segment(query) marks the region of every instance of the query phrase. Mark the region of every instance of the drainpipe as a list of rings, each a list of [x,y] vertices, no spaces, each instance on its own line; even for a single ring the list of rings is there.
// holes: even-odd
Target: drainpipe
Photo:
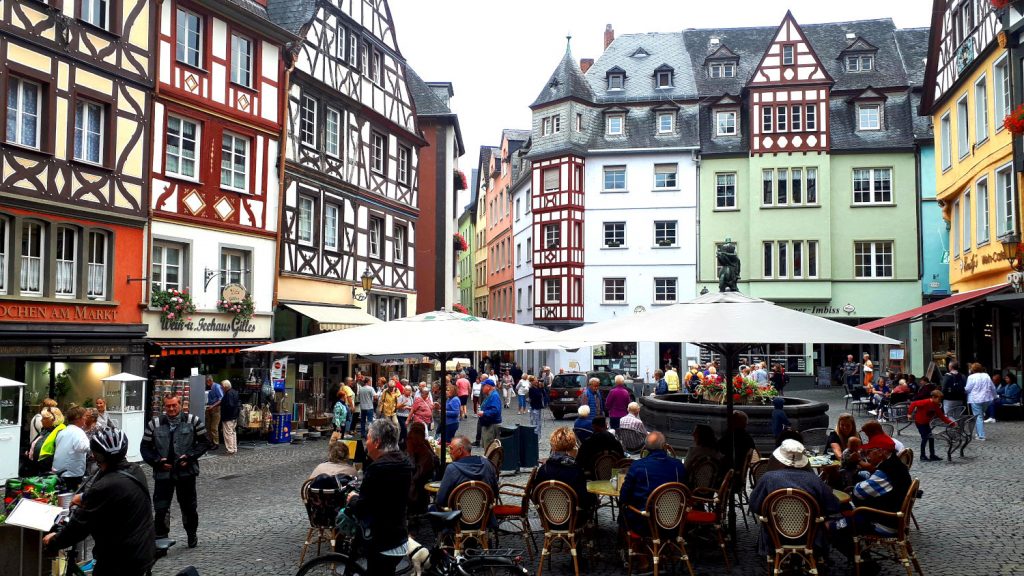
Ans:
[[[290,77],[297,60],[297,45],[290,43],[284,46],[283,56],[285,60],[282,62],[284,77],[283,85],[284,93],[279,105],[279,117],[282,123],[279,147],[278,169],[279,175],[278,222],[276,234],[277,267],[274,275],[272,301],[272,335],[274,327],[274,321],[278,300],[279,279],[283,268],[282,231],[284,226],[285,202],[286,193],[285,172],[288,138],[288,121],[287,117],[290,86]]]
[[[142,276],[145,280],[143,284],[145,288],[139,296],[139,307],[144,310],[149,307],[150,301],[146,296],[152,293],[152,282],[150,264],[152,260],[153,229],[153,219],[154,213],[152,196],[154,191],[150,185],[147,209],[147,221],[144,227],[144,240],[146,244],[144,252],[144,258]],[[160,53],[159,38],[159,33],[161,26],[162,7],[163,0],[157,0],[156,22],[151,32],[151,45],[156,47],[157,58],[154,67],[154,92],[149,104],[149,119],[155,118],[156,99],[161,96],[161,88],[159,76],[159,57]],[[152,152],[150,158],[150,171],[147,175],[152,183],[153,176],[152,165]],[[151,146],[157,135],[153,134],[150,141]]]

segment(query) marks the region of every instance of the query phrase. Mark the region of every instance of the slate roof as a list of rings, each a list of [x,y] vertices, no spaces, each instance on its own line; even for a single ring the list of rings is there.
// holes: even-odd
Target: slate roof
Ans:
[[[434,91],[412,68],[407,66],[406,69],[406,80],[415,105],[417,116],[439,116],[452,114],[450,108],[436,95]]]
[[[830,122],[831,148],[832,152],[850,151],[874,149],[897,149],[914,148],[914,135],[912,118],[915,114],[912,109],[909,93],[904,92],[896,94],[890,93],[885,101],[883,114],[884,130],[876,130],[860,131],[856,130],[857,122],[856,104],[843,98],[832,98],[830,102]]]
[[[909,80],[913,86],[923,86],[925,67],[927,59],[929,28],[912,28],[910,29],[900,29],[895,31],[897,46],[900,51]]]
[[[655,101],[692,98],[696,95],[691,62],[687,48],[683,43],[682,34],[678,33],[654,33],[628,34],[620,36],[613,41],[585,75],[597,103],[632,102],[647,100]],[[674,70],[673,88],[654,88],[654,72],[665,65]],[[624,89],[620,91],[607,91],[607,73],[614,68],[624,70],[626,74]],[[650,55],[643,57],[632,56],[641,47]]]
[[[535,108],[556,101],[571,97],[581,98],[589,101],[593,101],[593,94],[572,54],[570,47],[567,45],[566,52],[542,90],[530,107]]]
[[[311,20],[316,11],[318,0],[268,0],[267,11],[270,20],[279,26],[293,33],[299,33],[302,27]],[[245,0],[231,0],[235,1],[247,1]]]
[[[525,142],[531,138],[531,131],[526,129],[504,129],[502,132],[502,138],[510,141],[511,142]]]

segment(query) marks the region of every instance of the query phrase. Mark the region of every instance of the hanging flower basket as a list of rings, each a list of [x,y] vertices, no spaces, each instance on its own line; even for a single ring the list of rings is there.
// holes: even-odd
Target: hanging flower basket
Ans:
[[[468,187],[467,179],[466,178],[465,173],[460,170],[454,170],[453,173],[454,190],[459,191],[466,190]]]
[[[153,292],[151,299],[151,306],[158,309],[161,314],[161,319],[173,322],[184,321],[191,321],[191,315],[196,311],[196,307],[187,288],[181,290],[173,289]]]
[[[452,309],[456,312],[469,315],[469,310],[463,305],[460,303],[454,303],[452,307]]]
[[[251,295],[247,295],[243,300],[236,302],[231,302],[227,300],[218,300],[217,305],[218,312],[233,313],[236,319],[243,321],[249,320],[252,316],[254,312],[254,304]]]
[[[1024,103],[1016,107],[1004,120],[1003,125],[1009,132],[1015,136],[1019,136],[1024,134]]]
[[[454,248],[456,252],[468,250],[468,244],[465,238],[460,233],[456,232],[453,236],[453,242]]]
[[[1014,3],[1014,0],[990,0],[993,7],[998,10],[1007,8],[1010,5]]]

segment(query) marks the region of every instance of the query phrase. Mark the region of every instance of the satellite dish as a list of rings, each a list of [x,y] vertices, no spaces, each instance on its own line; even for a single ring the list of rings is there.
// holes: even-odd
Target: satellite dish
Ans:
[[[633,310],[634,314],[641,314],[645,312],[646,312],[646,308],[642,305],[638,305]]]

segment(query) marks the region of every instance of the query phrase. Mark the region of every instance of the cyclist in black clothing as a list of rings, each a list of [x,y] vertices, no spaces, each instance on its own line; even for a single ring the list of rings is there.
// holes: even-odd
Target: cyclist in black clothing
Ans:
[[[106,428],[98,431],[90,441],[91,450],[99,467],[99,471],[82,493],[79,506],[74,507],[66,526],[44,537],[43,544],[50,550],[58,550],[69,547],[91,535],[95,542],[93,553],[96,563],[93,576],[144,576],[155,561],[155,537],[152,507],[145,477],[140,467],[124,460],[129,441],[123,432],[115,428]]]

